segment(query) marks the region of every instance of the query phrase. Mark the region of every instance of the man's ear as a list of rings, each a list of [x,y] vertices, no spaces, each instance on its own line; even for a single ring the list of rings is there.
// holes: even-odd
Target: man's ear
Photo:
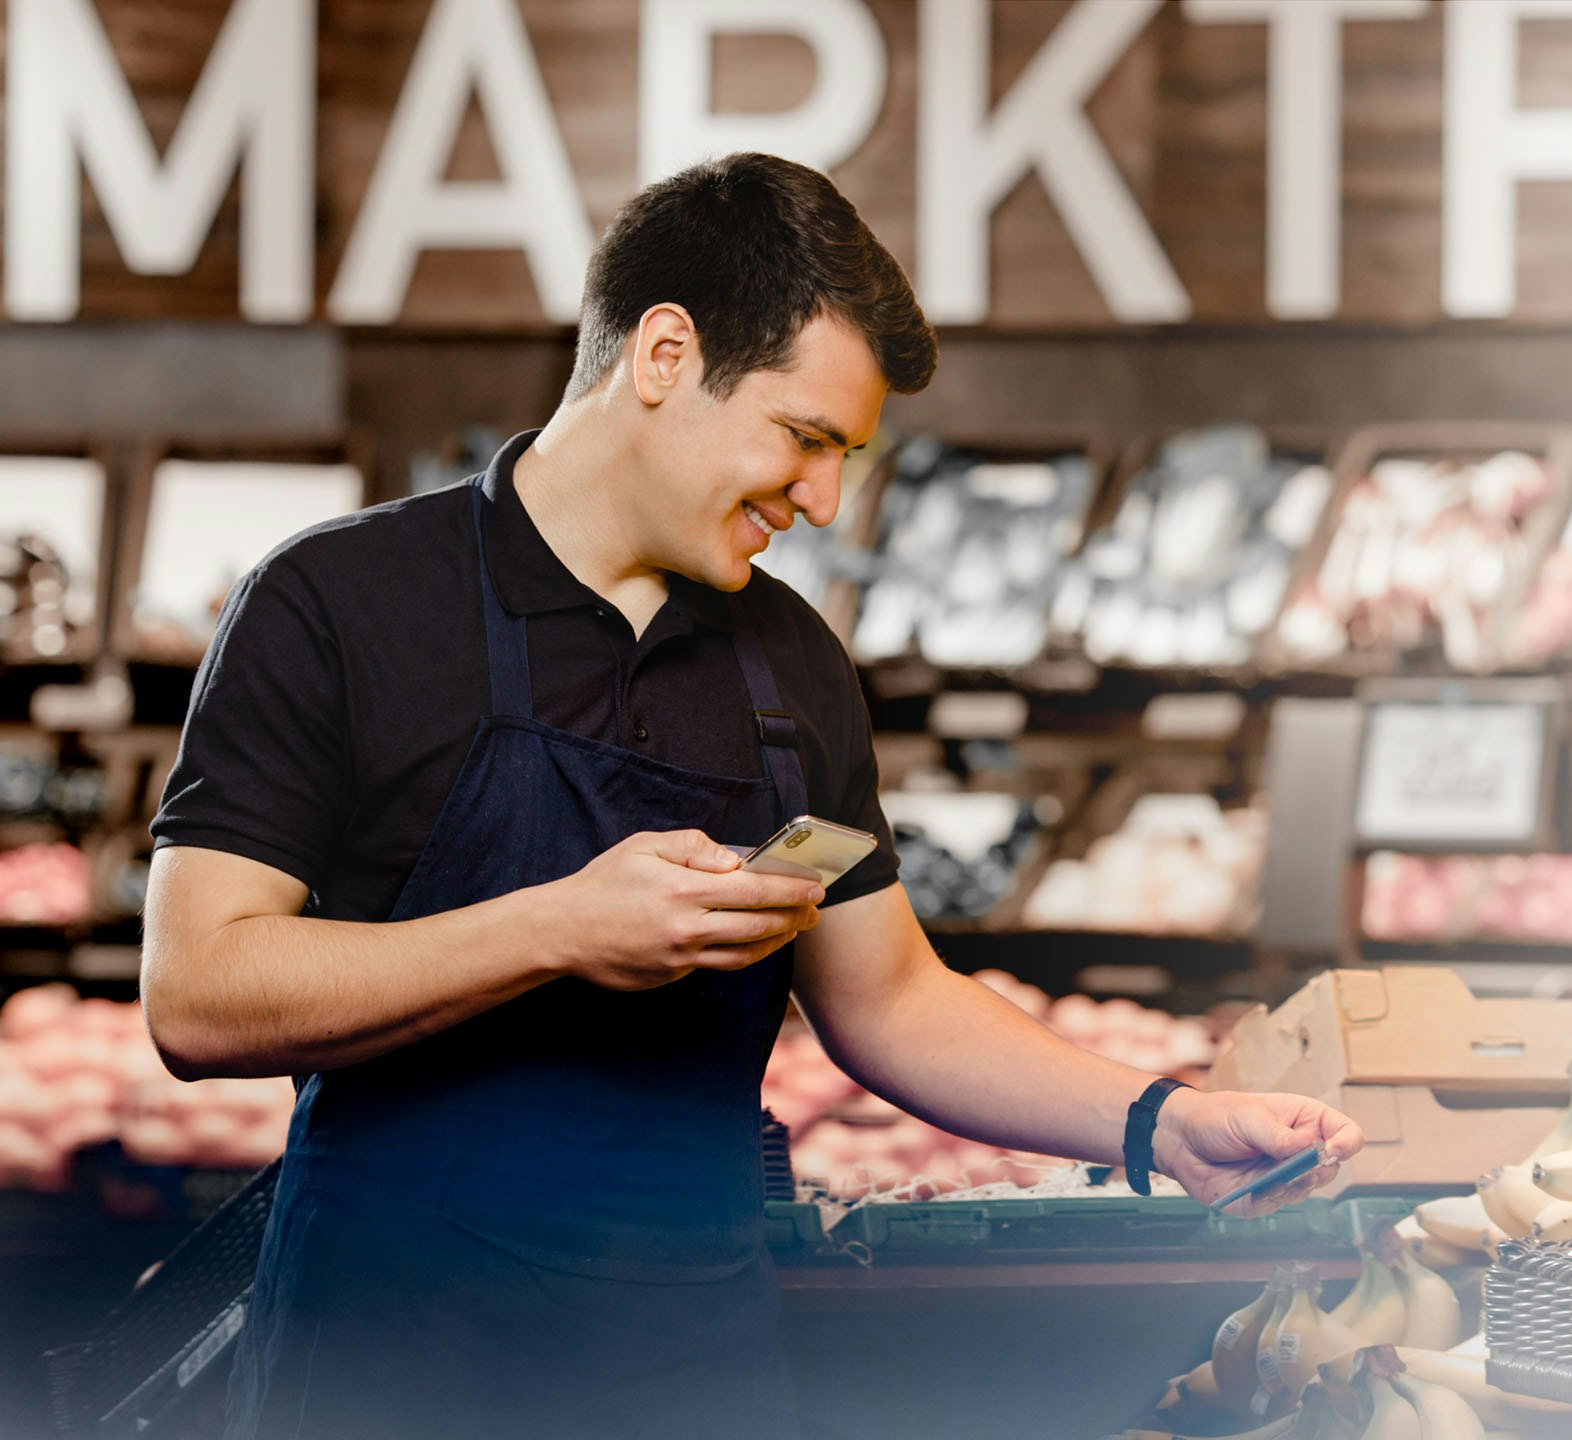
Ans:
[[[641,318],[633,339],[633,378],[637,395],[645,405],[657,405],[670,395],[685,378],[702,375],[702,359],[699,348],[696,328],[687,310],[673,302],[663,302],[648,309]]]

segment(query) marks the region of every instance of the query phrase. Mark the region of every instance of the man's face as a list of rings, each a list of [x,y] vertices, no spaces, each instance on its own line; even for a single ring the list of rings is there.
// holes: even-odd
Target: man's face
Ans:
[[[632,534],[641,560],[652,568],[673,571],[727,592],[743,588],[751,576],[750,560],[799,517],[819,527],[831,522],[839,505],[841,469],[845,454],[866,444],[875,433],[888,385],[861,333],[839,321],[821,315],[800,331],[789,368],[749,372],[724,402],[701,390],[693,370],[676,406],[664,404],[658,452],[648,455],[637,493],[628,496],[635,523]]]

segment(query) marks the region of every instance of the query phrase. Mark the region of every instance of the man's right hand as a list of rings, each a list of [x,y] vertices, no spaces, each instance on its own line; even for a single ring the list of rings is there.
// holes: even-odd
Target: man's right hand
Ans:
[[[815,881],[741,870],[738,856],[697,830],[637,833],[598,856],[575,874],[553,883],[570,922],[581,927],[570,948],[573,956],[563,971],[611,990],[634,991],[668,984],[697,969],[738,970],[758,962],[816,924],[823,890]]]

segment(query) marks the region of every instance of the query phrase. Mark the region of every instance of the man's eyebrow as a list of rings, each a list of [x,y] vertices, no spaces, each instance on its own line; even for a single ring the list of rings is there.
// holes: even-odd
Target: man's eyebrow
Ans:
[[[845,436],[826,420],[819,416],[789,415],[782,416],[788,423],[818,432],[830,440],[832,444],[851,453],[866,448],[866,443],[848,447]]]

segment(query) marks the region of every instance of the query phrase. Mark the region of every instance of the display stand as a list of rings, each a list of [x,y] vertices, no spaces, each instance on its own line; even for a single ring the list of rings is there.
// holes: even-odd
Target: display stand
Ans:
[[[1540,854],[1564,849],[1567,826],[1559,785],[1567,722],[1567,690],[1557,679],[1367,679],[1349,700],[1283,699],[1273,707],[1265,770],[1271,819],[1258,941],[1263,965],[1277,972],[1332,961],[1348,968],[1372,960],[1435,959],[1444,942],[1398,947],[1367,945],[1361,932],[1365,859],[1382,848],[1436,855]],[[1501,951],[1481,944],[1458,953],[1464,961]]]

